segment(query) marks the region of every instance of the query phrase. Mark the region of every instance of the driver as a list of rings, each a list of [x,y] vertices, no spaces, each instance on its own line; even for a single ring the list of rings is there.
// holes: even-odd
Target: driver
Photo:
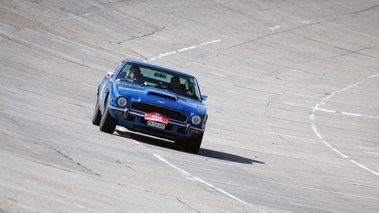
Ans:
[[[180,78],[176,75],[171,78],[170,83],[167,87],[168,91],[174,92],[179,94],[183,94],[187,91],[186,90],[185,86],[180,83]]]
[[[142,84],[144,83],[143,76],[141,73],[141,71],[139,67],[134,65],[130,67],[129,73],[129,77],[133,83]]]

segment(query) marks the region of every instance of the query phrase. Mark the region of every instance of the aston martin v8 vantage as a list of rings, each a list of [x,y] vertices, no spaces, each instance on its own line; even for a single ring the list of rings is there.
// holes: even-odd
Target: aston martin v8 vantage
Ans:
[[[170,140],[183,147],[186,152],[196,153],[199,151],[202,141],[208,117],[204,100],[208,97],[201,94],[200,88],[197,80],[193,75],[149,63],[126,59],[112,72],[108,72],[99,85],[97,92],[97,99],[95,104],[92,122],[94,125],[98,125],[101,131],[112,134],[115,130],[117,124],[130,130]]]

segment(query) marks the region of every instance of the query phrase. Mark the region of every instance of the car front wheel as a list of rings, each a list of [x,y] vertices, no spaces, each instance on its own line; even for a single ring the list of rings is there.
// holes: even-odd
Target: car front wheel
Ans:
[[[202,134],[194,138],[192,138],[188,140],[182,142],[184,147],[184,151],[196,154],[197,153],[199,152],[203,137],[204,132]]]
[[[102,132],[104,132],[112,134],[115,130],[117,123],[117,121],[109,115],[108,105],[106,105],[106,107],[102,116],[101,119],[99,127]]]

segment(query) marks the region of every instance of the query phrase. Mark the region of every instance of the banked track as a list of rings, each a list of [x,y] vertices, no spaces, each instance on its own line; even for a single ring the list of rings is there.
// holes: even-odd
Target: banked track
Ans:
[[[0,212],[341,212],[379,212],[379,146],[379,4],[376,0],[356,1],[174,1],[50,1],[4,1],[0,4],[0,46],[1,50],[0,95]],[[132,133],[120,128],[112,135],[102,133],[90,122],[98,83],[107,72],[115,68],[126,57],[147,61],[189,72],[198,77],[204,94],[210,96],[206,102],[210,119],[199,155],[187,154],[170,142]]]

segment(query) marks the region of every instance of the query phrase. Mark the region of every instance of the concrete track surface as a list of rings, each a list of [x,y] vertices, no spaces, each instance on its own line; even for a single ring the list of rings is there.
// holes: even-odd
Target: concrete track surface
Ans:
[[[379,212],[379,0],[270,0],[195,0],[191,1],[143,0],[83,0],[79,1],[47,0],[0,0],[0,65],[0,212],[262,212]],[[120,128],[113,135],[100,132],[91,122],[97,86],[107,71],[113,70],[125,58],[143,60],[185,71],[196,75],[201,84],[203,93],[209,96],[207,102],[209,119],[201,150],[197,155],[184,152],[171,142],[136,134]]]

